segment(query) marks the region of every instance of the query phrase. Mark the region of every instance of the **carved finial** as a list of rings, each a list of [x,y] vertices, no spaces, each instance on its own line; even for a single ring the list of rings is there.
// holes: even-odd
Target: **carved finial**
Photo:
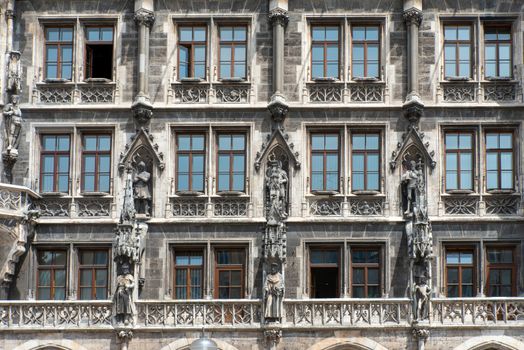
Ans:
[[[421,10],[414,7],[413,7],[403,11],[403,18],[407,26],[413,25],[420,26],[421,23],[423,18],[423,14]]]
[[[134,19],[138,26],[139,25],[143,25],[149,28],[151,28],[154,22],[155,18],[154,12],[143,8],[141,8],[136,11],[134,15]]]
[[[270,11],[268,16],[269,22],[273,25],[280,25],[285,27],[288,23],[289,21],[289,17],[288,13],[289,12],[284,9],[277,7],[271,10]]]

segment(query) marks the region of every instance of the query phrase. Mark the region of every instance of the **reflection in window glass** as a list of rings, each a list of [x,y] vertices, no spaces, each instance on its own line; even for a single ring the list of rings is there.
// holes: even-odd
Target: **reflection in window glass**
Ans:
[[[376,25],[366,26],[359,26],[352,26],[352,49],[351,53],[352,61],[352,77],[355,78],[371,77],[376,78],[380,78],[380,27]]]
[[[485,78],[496,77],[503,77],[508,78],[512,76],[512,62],[511,58],[512,50],[511,27],[486,27],[484,30],[484,45],[485,49],[484,53],[485,65]]]
[[[380,259],[380,253],[379,249],[359,248],[351,248],[351,273],[352,293],[352,297],[357,298],[377,298],[381,296]]]
[[[220,38],[220,47],[219,52],[220,56],[219,73],[220,78],[225,79],[233,78],[246,79],[247,56],[246,52],[247,48],[247,27],[243,26],[225,26],[219,28]]]
[[[41,192],[62,192],[67,193],[69,190],[69,181],[70,139],[70,135],[42,135],[41,140],[42,148],[40,162],[40,188]]]
[[[444,63],[445,77],[462,77],[471,78],[471,27],[468,25],[446,25],[444,28]]]
[[[311,191],[338,191],[339,167],[339,135],[331,133],[315,133],[311,135]]]
[[[217,180],[218,184],[217,189],[219,192],[226,191],[232,191],[245,192],[245,160],[246,156],[245,141],[245,134],[218,134],[218,153]]]
[[[360,134],[352,134],[352,190],[355,191],[367,190],[372,191],[379,191],[380,187],[379,183],[380,177],[380,150],[379,146],[380,140],[380,135],[377,133],[364,133]]]
[[[175,299],[201,299],[203,296],[203,251],[175,251]]]
[[[473,134],[468,132],[448,132],[445,136],[445,148],[446,186],[446,190],[473,190]]]
[[[65,300],[66,292],[66,278],[67,252],[64,250],[39,250],[37,253],[37,299],[42,300]]]
[[[59,79],[72,80],[73,54],[73,28],[69,27],[46,27],[45,30],[45,79]]]
[[[204,192],[205,166],[205,135],[201,134],[177,134],[176,179],[176,191],[191,191]]]
[[[321,78],[339,78],[339,51],[340,47],[339,42],[339,26],[312,26],[312,42],[311,55],[312,73],[311,75],[312,79]]]
[[[206,27],[200,26],[181,26],[179,29],[178,56],[179,65],[178,74],[180,79],[189,78],[197,78],[206,79]]]
[[[506,132],[490,132],[486,134],[486,186],[487,190],[510,190],[514,188],[513,171],[514,164],[513,153],[513,134]]]

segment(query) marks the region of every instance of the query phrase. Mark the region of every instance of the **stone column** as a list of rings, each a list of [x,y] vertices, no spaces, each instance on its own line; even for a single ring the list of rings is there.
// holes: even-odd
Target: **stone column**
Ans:
[[[132,106],[134,116],[138,125],[146,124],[152,118],[152,105],[150,102],[149,91],[149,34],[155,18],[153,10],[153,0],[135,0],[135,13],[134,18],[138,28],[138,63],[137,71],[138,81],[138,92]]]
[[[417,121],[421,116],[423,105],[418,90],[418,82],[419,78],[418,73],[418,45],[419,27],[422,21],[422,0],[404,0],[404,6],[403,17],[406,24],[407,30],[408,44],[407,42],[408,52],[407,56],[408,60],[408,93],[404,103],[404,107],[407,113],[406,117],[412,122]]]
[[[289,19],[287,11],[288,7],[288,0],[271,0],[269,8],[269,20],[273,28],[273,93],[268,107],[273,117],[274,121],[278,123],[282,122],[286,115],[288,110],[288,106],[285,97],[282,93],[283,89],[284,73],[284,31]]]
[[[13,42],[14,20],[14,0],[9,0],[7,4],[7,7],[5,12],[6,20],[6,52],[9,53],[13,48]]]

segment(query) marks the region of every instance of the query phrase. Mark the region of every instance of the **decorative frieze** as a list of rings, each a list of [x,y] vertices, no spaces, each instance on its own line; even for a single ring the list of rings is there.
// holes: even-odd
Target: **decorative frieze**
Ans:
[[[457,196],[453,195],[453,196],[443,198],[444,208],[444,213],[447,215],[477,215],[478,211],[479,197],[463,196]]]
[[[22,194],[20,191],[12,190],[5,188],[0,188],[0,209],[13,210],[17,210],[21,209],[22,199]]]
[[[172,215],[175,217],[206,217],[206,208],[207,198],[190,198],[178,197],[171,200],[172,204]]]
[[[444,102],[461,103],[468,102],[472,102],[476,101],[476,84],[442,84],[443,98]]]
[[[384,198],[358,198],[354,199],[349,199],[349,207],[350,215],[361,216],[380,216],[384,215]]]
[[[491,102],[515,102],[517,94],[517,84],[491,83],[485,83],[484,86],[484,101]]]
[[[38,86],[38,94],[39,98],[38,102],[44,104],[72,104],[74,95],[74,86],[57,86],[48,85],[44,86]]]
[[[384,102],[385,84],[379,83],[356,83],[349,85],[350,95],[350,102]]]
[[[219,199],[214,199],[213,201],[214,211],[213,209],[214,216],[219,217],[246,217],[248,213],[249,199],[247,198],[235,198],[227,199],[221,198]]]
[[[115,85],[87,85],[79,87],[80,93],[80,99],[81,103],[86,104],[93,104],[114,103],[114,97]]]
[[[40,217],[69,217],[70,213],[70,203],[71,203],[70,199],[58,198],[48,197],[50,198],[45,198],[41,199],[36,202],[36,206],[40,213]]]
[[[311,200],[310,205],[310,214],[314,216],[342,216],[342,206],[343,198],[324,198],[322,199],[315,199]]]
[[[249,101],[250,85],[217,85],[215,88],[216,103],[248,103]]]
[[[77,215],[80,217],[109,217],[111,214],[111,208],[112,198],[83,198],[76,201],[77,205]]]
[[[343,101],[343,94],[344,86],[340,84],[315,83],[313,84],[309,84],[308,87],[309,102],[314,103],[338,103]]]
[[[181,84],[173,87],[174,97],[174,103],[209,103],[209,85],[205,84],[199,85],[191,85]]]
[[[486,214],[491,215],[517,215],[520,205],[520,196],[503,195],[501,196],[488,196],[484,197],[486,208]]]
[[[432,302],[432,322],[437,324],[454,326],[459,325],[481,325],[501,323],[506,324],[515,323],[524,321],[524,300],[521,298],[514,300],[510,298],[469,298],[465,299],[434,299]]]

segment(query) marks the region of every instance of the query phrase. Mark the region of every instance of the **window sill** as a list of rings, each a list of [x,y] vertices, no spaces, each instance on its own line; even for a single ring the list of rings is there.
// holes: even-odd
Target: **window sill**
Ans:
[[[52,84],[60,84],[69,83],[73,83],[73,81],[71,80],[60,78],[48,78],[43,81],[43,83]]]
[[[218,80],[218,82],[225,83],[247,83],[247,79],[239,77],[234,77],[230,78],[222,78]]]
[[[487,190],[486,192],[487,194],[496,195],[507,195],[516,194],[516,191],[513,189],[498,189],[496,190]]]
[[[493,76],[492,76],[485,77],[485,80],[491,82],[511,82],[512,80],[512,78],[510,77],[501,77]]]
[[[321,83],[330,83],[337,82],[341,81],[337,78],[333,77],[315,77],[317,78],[312,78],[312,82]]]
[[[450,82],[472,82],[473,80],[471,78],[463,76],[451,77],[452,76],[448,76],[444,77],[444,80]]]
[[[379,82],[380,80],[379,78],[375,77],[354,77],[351,79],[355,82]]]
[[[69,194],[64,192],[40,192],[40,195],[44,197],[69,197]]]
[[[111,80],[106,78],[88,78],[84,80],[84,83],[95,84],[104,84],[115,83]]]
[[[207,81],[205,79],[193,77],[188,77],[190,78],[182,78],[178,81],[181,83],[206,83]]]
[[[466,195],[475,194],[475,191],[471,190],[449,190],[445,192],[445,193],[449,195]]]
[[[235,191],[221,191],[216,193],[218,196],[225,197],[235,197],[246,196],[245,192]]]
[[[357,191],[352,191],[352,194],[359,196],[371,195],[373,196],[380,195],[381,193],[380,191],[370,190],[355,190]]]
[[[323,196],[321,195],[328,196],[333,196],[338,195],[341,193],[338,191],[311,191],[311,194],[315,196]]]
[[[196,191],[176,191],[175,194],[176,196],[185,197],[195,197],[204,196],[205,194],[204,192]]]
[[[81,192],[80,195],[84,197],[113,197],[107,192]]]

